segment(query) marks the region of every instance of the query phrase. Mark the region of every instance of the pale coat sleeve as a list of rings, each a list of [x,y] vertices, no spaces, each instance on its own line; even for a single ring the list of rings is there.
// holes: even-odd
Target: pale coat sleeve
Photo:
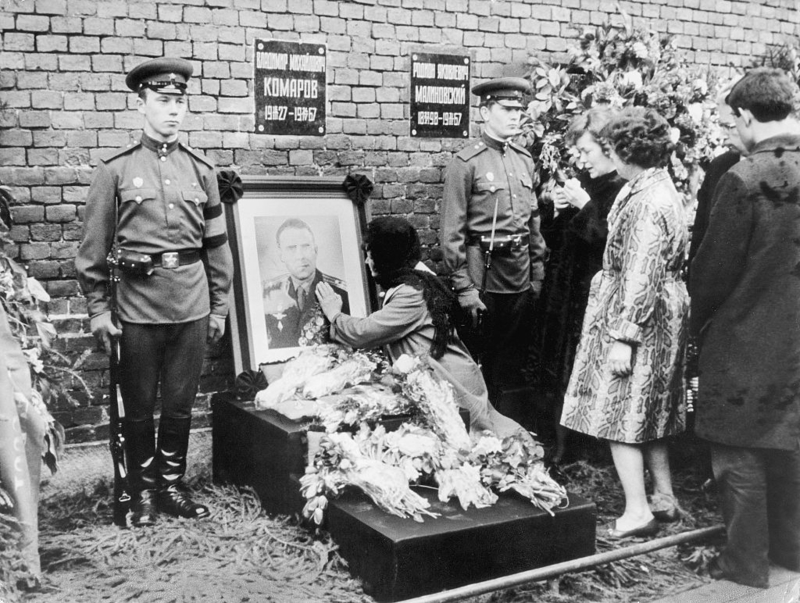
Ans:
[[[609,335],[615,339],[631,343],[642,343],[642,327],[652,316],[666,271],[665,251],[669,242],[665,219],[652,200],[646,198],[640,205],[626,236],[626,249],[622,250],[622,261],[618,311],[608,319]]]
[[[427,309],[421,296],[409,286],[403,285],[387,294],[387,300],[381,309],[364,318],[354,317],[340,313],[331,324],[331,335],[334,340],[356,348],[373,348],[383,346],[403,338],[419,329],[424,325]]]

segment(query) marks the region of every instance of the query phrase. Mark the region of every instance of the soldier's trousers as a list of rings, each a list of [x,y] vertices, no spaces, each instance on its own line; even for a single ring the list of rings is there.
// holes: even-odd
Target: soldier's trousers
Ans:
[[[503,392],[524,386],[523,370],[528,359],[535,308],[535,298],[531,289],[521,293],[504,294],[494,293],[486,293],[483,300],[488,309],[484,321],[479,353],[483,372],[492,402],[497,405]],[[506,415],[500,404],[497,408]]]
[[[126,420],[131,421],[143,421],[153,417],[160,383],[160,390],[162,403],[161,418],[189,419],[198,388],[205,353],[208,330],[208,317],[194,321],[174,324],[140,324],[123,322],[122,326],[120,370],[120,387],[125,404]]]

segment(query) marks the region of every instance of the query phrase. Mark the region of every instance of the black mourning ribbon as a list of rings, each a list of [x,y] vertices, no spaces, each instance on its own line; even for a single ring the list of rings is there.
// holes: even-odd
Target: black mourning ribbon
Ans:
[[[350,174],[345,179],[343,183],[344,190],[350,199],[355,203],[362,205],[365,203],[373,191],[374,186],[367,176],[358,174]]]
[[[231,169],[221,169],[217,171],[217,178],[220,198],[223,203],[231,204],[237,202],[243,195],[243,187],[241,178],[235,170]]]
[[[258,370],[247,369],[237,376],[235,382],[235,389],[237,400],[253,400],[258,392],[264,389],[268,386],[267,380],[262,371]]]

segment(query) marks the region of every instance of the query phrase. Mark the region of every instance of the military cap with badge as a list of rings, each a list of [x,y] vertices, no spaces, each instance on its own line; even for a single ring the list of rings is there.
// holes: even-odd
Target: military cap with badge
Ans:
[[[531,86],[529,82],[523,78],[519,77],[504,77],[493,79],[477,85],[472,88],[472,93],[480,97],[480,103],[482,106],[492,102],[496,102],[504,107],[524,109],[523,99],[526,94],[530,94]]]
[[[126,77],[126,85],[135,92],[140,92],[144,89],[150,89],[160,94],[185,95],[188,81],[193,73],[193,65],[185,59],[165,57],[146,61],[133,68]]]

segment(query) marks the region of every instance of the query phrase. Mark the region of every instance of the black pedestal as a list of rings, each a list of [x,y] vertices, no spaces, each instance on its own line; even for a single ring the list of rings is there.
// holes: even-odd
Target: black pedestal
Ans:
[[[463,511],[455,498],[448,503],[439,503],[435,490],[414,488],[431,502],[430,510],[442,514],[439,518],[426,518],[423,524],[390,515],[375,507],[364,495],[353,493],[331,502],[328,511],[328,529],[353,573],[363,579],[365,592],[381,601],[395,601],[491,579],[593,554],[595,550],[596,509],[594,503],[570,494],[570,505],[551,515],[534,507],[528,500],[513,494],[503,494],[492,507]]]
[[[502,494],[497,503],[489,508],[463,511],[455,498],[448,503],[440,503],[434,490],[417,487],[417,492],[429,499],[432,511],[442,514],[437,518],[425,518],[424,524],[392,516],[379,509],[362,493],[348,492],[328,505],[327,527],[353,573],[361,577],[367,592],[381,601],[394,601],[515,573],[592,554],[594,550],[596,511],[594,504],[571,494],[568,507],[556,511],[554,517],[536,508],[527,500],[513,494]],[[288,419],[270,410],[255,410],[253,402],[237,402],[227,395],[217,395],[212,399],[213,451],[213,472],[215,481],[253,487],[267,512],[282,514],[301,513],[305,501],[299,490],[299,478],[303,475],[307,461],[306,423]],[[383,422],[387,430],[396,429],[406,418],[392,418]]]

